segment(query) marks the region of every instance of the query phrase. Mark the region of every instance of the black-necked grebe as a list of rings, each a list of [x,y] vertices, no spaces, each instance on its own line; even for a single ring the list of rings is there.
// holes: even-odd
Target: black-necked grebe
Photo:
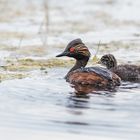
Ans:
[[[76,87],[78,84],[78,88],[75,89],[81,91],[82,90],[81,88],[88,89],[88,87],[91,87],[96,90],[96,89],[103,90],[115,89],[115,87],[120,86],[121,81],[119,77],[114,73],[105,68],[99,67],[85,67],[90,57],[90,53],[88,49],[82,41],[81,39],[75,39],[69,43],[64,51],[60,54],[55,57],[59,57],[66,56],[76,59],[76,62],[74,66],[67,74],[65,77],[67,82],[68,82]],[[79,87],[80,84],[80,88]]]
[[[140,66],[127,64],[121,65],[117,65],[117,61],[115,57],[111,54],[107,54],[103,56],[102,56],[99,62],[101,64],[106,66],[107,68],[108,69],[116,74],[120,77],[122,81],[138,82],[140,82]]]

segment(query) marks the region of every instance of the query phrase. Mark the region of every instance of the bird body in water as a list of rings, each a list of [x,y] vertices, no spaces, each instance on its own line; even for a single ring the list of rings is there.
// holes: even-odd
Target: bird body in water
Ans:
[[[81,39],[75,39],[69,43],[64,51],[60,54],[55,57],[59,57],[66,56],[76,59],[76,63],[75,64],[70,70],[65,77],[66,81],[73,85],[77,92],[92,92],[92,90],[110,90],[115,89],[118,85],[119,87],[121,82],[119,77],[115,74],[108,70],[108,69],[100,67],[85,67],[90,57],[90,53],[88,49],[82,41]]]
[[[105,66],[106,66],[106,68],[118,75],[121,79],[121,80],[126,81],[132,82],[136,82],[140,83],[140,66],[127,64],[121,65],[117,65],[117,61],[115,57],[111,54],[107,54],[103,56],[102,56],[99,62],[101,64]]]

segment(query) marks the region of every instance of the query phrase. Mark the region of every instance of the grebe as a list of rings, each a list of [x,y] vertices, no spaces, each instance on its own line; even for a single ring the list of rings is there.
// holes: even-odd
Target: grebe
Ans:
[[[102,56],[99,62],[101,64],[105,66],[106,66],[106,68],[118,75],[121,79],[121,80],[125,81],[136,82],[140,82],[140,66],[127,64],[123,65],[117,65],[117,61],[115,57],[111,54],[107,54],[103,56]]]
[[[116,74],[105,68],[99,67],[85,67],[90,57],[90,53],[88,49],[82,41],[81,39],[76,39],[67,44],[65,51],[55,57],[59,57],[66,56],[76,59],[76,63],[75,64],[70,70],[65,77],[66,81],[73,85],[77,92],[85,92],[84,90],[88,91],[88,92],[92,92],[92,90],[110,90],[114,89],[118,86],[120,86],[121,82],[120,78]],[[89,86],[92,89],[90,90],[89,90]]]

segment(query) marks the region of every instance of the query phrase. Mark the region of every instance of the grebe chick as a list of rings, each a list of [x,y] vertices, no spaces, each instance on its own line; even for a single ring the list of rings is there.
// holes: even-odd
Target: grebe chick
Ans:
[[[125,81],[134,82],[139,82],[140,84],[140,66],[130,64],[118,65],[117,66],[117,61],[115,57],[111,54],[107,54],[103,56],[102,56],[99,62],[101,64],[105,66],[106,66],[106,68],[118,75],[121,79],[121,80]]]

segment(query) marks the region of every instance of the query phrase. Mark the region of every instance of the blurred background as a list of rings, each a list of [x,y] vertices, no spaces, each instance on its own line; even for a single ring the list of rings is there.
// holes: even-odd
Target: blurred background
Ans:
[[[56,54],[62,52],[66,46],[72,39],[81,38],[91,51],[92,55],[89,65],[93,65],[92,58],[96,54],[99,42],[100,42],[99,50],[97,56],[97,60],[106,53],[110,53],[114,54],[120,64],[127,63],[140,65],[140,0],[72,0],[68,1],[64,0],[0,0],[0,88],[0,128],[2,140],[31,139],[45,139],[49,137],[53,139],[78,139],[118,139],[139,139],[140,127],[139,110],[140,106],[139,102],[140,98],[139,94],[140,90],[139,84],[133,83],[128,83],[116,93],[109,95],[105,93],[101,93],[101,95],[89,95],[83,98],[78,98],[73,95],[73,89],[67,84],[63,78],[73,63],[73,60],[68,58],[56,59]]]
[[[60,0],[59,2],[56,0],[21,0],[17,1],[13,0],[1,0],[0,3],[0,47],[2,55],[0,57],[6,57],[15,56],[19,57],[24,56],[41,56],[52,55],[58,52],[58,48],[62,49],[66,46],[69,41],[76,38],[80,38],[91,48],[91,52],[95,53],[93,52],[97,49],[97,45],[100,40],[102,45],[101,50],[101,54],[114,51],[117,56],[120,55],[119,58],[123,57],[127,57],[128,54],[130,58],[129,52],[124,56],[124,52],[123,49],[127,48],[127,51],[130,50],[131,56],[133,59],[129,58],[130,61],[137,60],[140,58],[135,58],[139,50],[135,51],[135,48],[139,49],[140,27],[140,23],[139,8],[140,4],[139,0],[132,1],[128,0],[120,1],[122,0],[74,0],[70,1]],[[119,55],[116,51],[118,51],[118,47],[120,49]]]

